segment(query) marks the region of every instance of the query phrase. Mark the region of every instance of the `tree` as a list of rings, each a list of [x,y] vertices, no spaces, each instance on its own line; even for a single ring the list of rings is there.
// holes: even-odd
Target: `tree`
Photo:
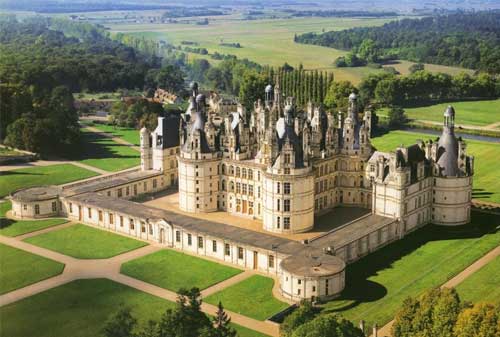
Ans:
[[[291,337],[365,337],[364,333],[360,329],[356,327],[349,321],[335,314],[324,314],[326,315],[321,315],[312,320],[301,325],[292,333]]]
[[[131,314],[131,309],[127,307],[121,307],[118,312],[109,318],[107,322],[106,322],[102,331],[104,337],[132,337],[136,335],[133,332],[133,331],[137,325],[137,321]]]
[[[182,71],[178,67],[171,65],[166,65],[159,70],[155,69],[148,71],[146,78],[146,84],[147,88],[151,87],[156,88],[161,88],[171,92],[176,93],[183,89],[184,85],[184,75]]]
[[[280,335],[283,337],[291,337],[294,330],[298,328],[299,326],[308,322],[314,319],[315,313],[314,309],[310,301],[304,301],[300,303],[299,307],[286,317],[280,327]]]
[[[266,80],[265,76],[254,71],[249,70],[245,72],[244,76],[239,88],[239,98],[240,102],[247,110],[251,110],[255,101],[259,99],[263,99],[264,89],[266,85]]]
[[[367,62],[374,63],[378,62],[379,59],[380,51],[375,42],[371,39],[364,39],[360,45],[358,49],[359,56],[363,59],[367,61]]]
[[[405,124],[407,120],[407,118],[405,114],[404,109],[398,106],[392,106],[389,110],[388,115],[389,127],[394,128],[396,128],[401,126]]]
[[[339,82],[333,82],[328,90],[328,91],[324,100],[324,103],[327,108],[334,109],[343,109],[347,108],[348,104],[348,96],[352,93],[358,91],[351,82],[347,81],[341,81]]]
[[[500,336],[500,309],[498,305],[496,306],[492,304],[484,303],[478,303],[472,307],[466,308],[459,314],[454,329],[454,337],[467,337],[471,336],[478,337],[489,337]]]
[[[454,337],[453,330],[462,306],[461,307],[460,299],[455,289],[439,288],[429,290],[416,299],[406,299],[402,308],[396,315],[394,324],[392,328],[392,333],[394,337]]]
[[[425,69],[425,67],[423,63],[414,63],[416,64],[412,64],[409,68],[410,73],[414,73],[418,71],[421,71]]]
[[[221,302],[219,302],[218,307],[217,313],[213,319],[214,331],[214,337],[236,337],[237,333],[230,325],[230,319],[225,312]]]
[[[383,104],[387,105],[394,104],[398,101],[399,83],[397,78],[393,77],[388,77],[383,79],[377,83],[376,87],[374,92],[376,100]]]

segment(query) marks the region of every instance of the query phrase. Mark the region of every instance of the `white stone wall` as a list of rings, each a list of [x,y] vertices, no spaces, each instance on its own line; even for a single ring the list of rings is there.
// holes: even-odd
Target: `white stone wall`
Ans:
[[[434,177],[432,212],[432,222],[439,225],[451,225],[449,226],[465,224],[470,221],[470,213],[472,189],[472,177]]]
[[[58,197],[46,200],[39,201],[25,202],[21,202],[14,199],[12,201],[12,215],[17,218],[27,219],[32,218],[30,219],[44,218],[58,216],[60,212],[61,206]]]
[[[314,277],[310,277],[298,276],[284,270],[282,273],[280,278],[281,292],[283,296],[292,300],[297,301],[305,299],[329,299],[339,296],[345,286],[345,271],[336,274]]]

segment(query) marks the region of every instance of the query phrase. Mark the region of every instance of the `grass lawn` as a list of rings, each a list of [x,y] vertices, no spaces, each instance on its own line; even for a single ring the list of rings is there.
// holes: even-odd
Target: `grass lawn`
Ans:
[[[11,291],[37,282],[62,273],[64,268],[64,264],[33,254],[24,251],[7,245],[0,244],[0,295]],[[9,334],[3,334],[0,323],[0,335],[5,336]]]
[[[262,321],[283,310],[289,306],[288,304],[280,301],[273,297],[272,290],[274,284],[274,280],[270,278],[258,275],[254,275],[244,280],[221,291],[206,297],[205,302],[217,305],[220,301],[227,310],[247,316]]]
[[[346,288],[339,299],[323,304],[324,312],[337,312],[353,322],[366,321],[369,327],[376,323],[380,326],[391,320],[405,298],[409,296],[416,296],[427,289],[441,285],[464,269],[492,249],[500,244],[500,232],[494,230],[500,222],[497,216],[472,212],[472,222],[468,225],[456,227],[442,227],[429,225],[410,234],[405,238],[377,251],[355,263],[347,267],[346,282]]]
[[[44,185],[57,185],[71,182],[99,175],[97,173],[69,164],[57,164],[59,165],[43,166],[38,166],[0,172],[0,198],[5,196],[18,189],[23,188]]]
[[[405,108],[405,112],[410,119],[421,120],[425,120],[438,122],[442,122],[443,118],[443,114],[449,104],[455,108],[456,114],[456,125],[470,125],[485,126],[500,121],[500,99],[496,100],[467,101],[444,103],[426,106]],[[379,112],[381,116],[387,115],[387,109],[383,109]]]
[[[108,138],[83,128],[82,129],[82,138],[83,136],[82,146],[78,154],[70,158],[70,159],[110,172],[118,171],[140,165],[140,153],[132,148],[123,144],[119,144]]]
[[[5,156],[13,156],[22,155],[23,153],[7,148],[3,147],[0,147],[0,157]]]
[[[465,300],[473,302],[485,301],[490,302],[500,302],[500,257],[496,257],[493,261],[484,266],[478,271],[470,276],[457,286],[456,288],[459,293],[462,300]]]
[[[475,167],[475,172],[473,186],[473,198],[491,202],[500,203],[500,179],[498,179],[498,174],[497,159],[500,158],[500,144],[473,140],[466,140],[467,150],[470,155],[474,155],[475,159],[474,163]],[[378,150],[385,151],[393,151],[401,144],[408,146],[415,143],[417,139],[427,140],[436,138],[436,136],[403,131],[392,131],[382,136],[372,139],[372,143]]]
[[[242,272],[242,270],[230,267],[210,261],[199,258],[172,250],[162,250],[122,264],[121,273],[176,292],[181,288],[188,288],[197,287],[202,290],[222,281],[234,276]]]
[[[140,139],[139,130],[131,128],[122,127],[111,125],[94,123],[92,126],[115,137],[120,138],[132,144],[139,146],[140,144]]]
[[[91,280],[78,280],[30,297],[0,308],[0,335],[12,337],[25,337],[29,336],[46,337],[92,337],[101,336],[101,330],[108,317],[116,312],[120,306],[127,306],[132,309],[132,313],[138,320],[140,326],[144,325],[149,319],[158,320],[166,309],[173,307],[173,303],[115,282],[104,279],[95,279]],[[235,325],[240,337],[264,337],[265,335]]]
[[[77,224],[66,228],[49,232],[25,239],[28,243],[48,249],[77,258],[84,259],[101,259],[108,258],[139,248],[147,245],[147,243],[123,236],[81,224]]]
[[[61,219],[55,218],[40,220],[15,220],[9,219],[5,217],[6,213],[11,209],[11,201],[6,201],[0,204],[0,235],[11,237],[33,232],[39,230],[61,224],[68,222],[66,219]]]

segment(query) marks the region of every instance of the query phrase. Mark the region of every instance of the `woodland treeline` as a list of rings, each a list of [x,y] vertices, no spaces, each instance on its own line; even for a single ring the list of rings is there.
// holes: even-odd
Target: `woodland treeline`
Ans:
[[[500,73],[500,11],[487,11],[474,13],[458,13],[446,15],[426,17],[419,19],[406,19],[390,22],[379,27],[362,27],[339,31],[332,31],[320,34],[314,33],[307,33],[295,37],[295,42],[302,43],[320,45],[345,50],[350,50],[356,53],[364,41],[373,41],[379,59],[403,59],[413,61],[476,69],[493,73]]]

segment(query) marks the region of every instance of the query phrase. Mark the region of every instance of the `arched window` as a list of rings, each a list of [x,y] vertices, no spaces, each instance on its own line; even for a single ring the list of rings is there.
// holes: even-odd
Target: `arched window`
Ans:
[[[225,164],[222,164],[222,174],[225,174],[225,170],[226,168]]]

